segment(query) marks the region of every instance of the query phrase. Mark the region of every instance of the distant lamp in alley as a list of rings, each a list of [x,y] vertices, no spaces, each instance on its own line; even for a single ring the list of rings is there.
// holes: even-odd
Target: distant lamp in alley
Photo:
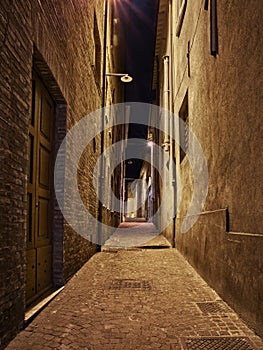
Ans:
[[[153,146],[153,142],[149,140],[148,139],[147,144],[148,147],[152,147]]]
[[[120,80],[125,83],[128,83],[132,81],[134,79],[126,73],[107,73],[104,75],[109,76],[115,76],[120,77]]]

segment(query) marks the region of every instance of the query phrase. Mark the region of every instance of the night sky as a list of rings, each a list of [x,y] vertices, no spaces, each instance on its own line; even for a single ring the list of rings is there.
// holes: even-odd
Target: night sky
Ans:
[[[154,48],[155,30],[156,14],[157,10],[158,0],[122,0],[122,14],[125,34],[126,56],[126,72],[130,74],[133,78],[132,82],[125,85],[126,91],[126,102],[141,102],[152,103],[151,96],[152,95],[151,82],[153,66]],[[129,135],[130,138],[146,138],[147,134],[147,128],[142,125],[138,125],[130,124]],[[127,166],[127,170],[126,177],[138,177],[141,165],[141,161],[132,160],[134,164]]]

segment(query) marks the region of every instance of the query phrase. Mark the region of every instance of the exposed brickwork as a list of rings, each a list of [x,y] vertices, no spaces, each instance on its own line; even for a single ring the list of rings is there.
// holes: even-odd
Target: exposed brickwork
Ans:
[[[18,12],[18,2],[8,1],[1,1],[0,8],[0,115],[0,161],[1,165],[0,176],[0,211],[1,215],[0,252],[0,291],[0,329],[0,349],[22,325],[24,312],[25,257],[25,224],[27,156],[28,122],[30,109],[31,93],[31,71],[32,49],[30,37],[31,27],[30,2],[26,0],[20,6]]]
[[[54,286],[58,287],[64,284],[63,275],[64,237],[64,219],[62,215],[55,197],[54,195],[53,202],[54,200],[53,225],[53,230],[54,234],[53,239],[53,280]],[[63,139],[64,139],[66,132],[66,124],[67,108],[66,104],[58,104],[56,107],[56,127],[55,125],[57,131],[55,141],[55,154],[56,154]],[[61,170],[63,177],[64,166],[63,162]]]
[[[74,1],[27,0],[20,2],[4,0],[0,4],[0,155],[1,159],[0,186],[1,230],[0,257],[0,326],[1,348],[11,339],[23,323],[25,307],[26,233],[27,187],[27,164],[29,119],[31,111],[31,85],[32,69],[36,70],[56,104],[55,144],[54,157],[67,130],[83,117],[101,106],[101,86],[94,70],[94,49],[93,36],[94,14],[96,15],[101,44],[103,43],[104,0]],[[82,238],[65,223],[54,197],[53,224],[53,281],[55,286],[60,286],[81,267],[83,263],[97,251],[97,246]],[[95,152],[88,149],[82,160],[82,167],[89,170],[80,174],[80,185],[93,180],[91,171],[100,151],[100,139],[98,135]],[[98,203],[94,189],[86,185],[80,189],[84,201],[93,215],[97,217]],[[74,209],[74,197],[71,205]]]

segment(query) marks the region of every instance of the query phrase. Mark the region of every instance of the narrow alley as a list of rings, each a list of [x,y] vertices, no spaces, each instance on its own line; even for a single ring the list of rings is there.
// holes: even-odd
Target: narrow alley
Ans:
[[[0,350],[217,350],[263,350],[263,125],[262,121],[263,9],[261,0],[0,0]]]
[[[10,344],[6,350],[49,350],[53,349],[64,350],[138,350],[210,350],[214,349],[231,350],[248,350],[263,349],[263,341],[251,331],[230,307],[207,284],[186,261],[178,251],[174,249],[155,246],[151,250],[148,243],[146,248],[138,248],[120,249],[97,253],[82,267],[68,283],[63,290]],[[131,240],[133,235],[134,223],[127,224],[127,235]],[[137,232],[142,230],[140,226]]]

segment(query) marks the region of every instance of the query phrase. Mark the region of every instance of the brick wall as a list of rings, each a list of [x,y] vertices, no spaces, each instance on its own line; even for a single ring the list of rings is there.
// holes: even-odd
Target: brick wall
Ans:
[[[23,324],[24,308],[25,258],[25,226],[26,192],[27,156],[28,124],[31,95],[31,77],[32,43],[30,37],[31,30],[30,13],[30,1],[25,1],[19,6],[12,1],[1,1],[0,8],[0,126],[0,156],[1,160],[0,181],[0,220],[1,224],[0,239],[0,326],[0,349]]]
[[[31,87],[32,67],[36,70],[56,103],[55,150],[57,150],[66,132],[80,119],[101,106],[101,87],[94,65],[94,49],[93,38],[94,12],[96,16],[101,43],[103,46],[103,0],[73,1],[25,0],[21,2],[3,0],[0,4],[0,153],[1,160],[0,181],[1,232],[0,255],[0,323],[1,349],[10,340],[23,325],[25,306],[25,293],[26,207],[28,128],[31,105]],[[97,247],[78,235],[64,220],[54,197],[53,224],[53,281],[55,286],[60,286],[82,266],[85,261],[97,251]],[[80,172],[80,189],[84,201],[93,215],[97,218],[98,204],[93,187],[86,184],[92,180],[92,172]],[[95,153],[88,148],[81,161],[83,169],[92,169],[99,153],[100,140],[98,135]],[[72,198],[72,208],[74,208],[74,198]]]

